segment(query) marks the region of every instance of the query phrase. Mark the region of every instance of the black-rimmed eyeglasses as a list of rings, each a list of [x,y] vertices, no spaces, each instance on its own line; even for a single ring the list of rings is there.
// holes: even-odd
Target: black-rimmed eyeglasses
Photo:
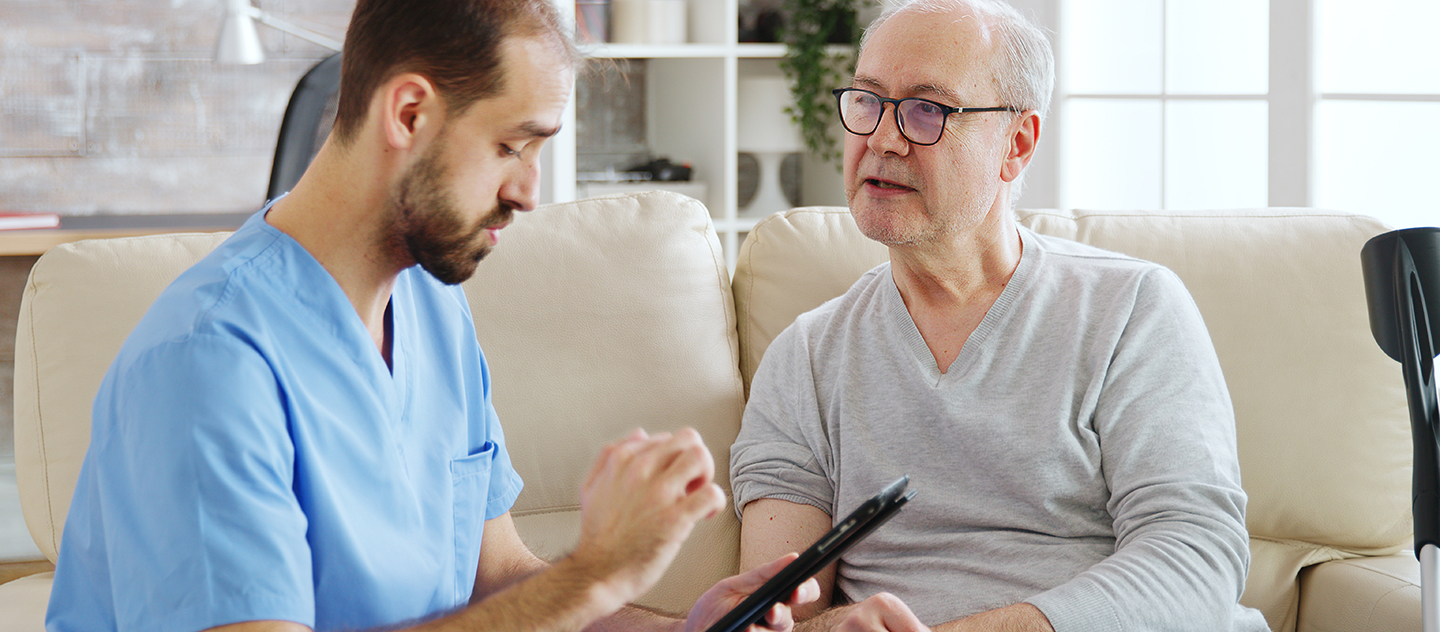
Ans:
[[[839,88],[831,91],[837,98],[841,122],[848,132],[862,136],[873,134],[881,121],[886,103],[894,104],[894,111],[899,130],[906,140],[913,144],[927,146],[938,143],[944,131],[948,116],[953,113],[1006,111],[1014,112],[1019,110],[1011,106],[988,107],[953,107],[920,98],[897,99],[882,97],[867,90],[856,88]]]

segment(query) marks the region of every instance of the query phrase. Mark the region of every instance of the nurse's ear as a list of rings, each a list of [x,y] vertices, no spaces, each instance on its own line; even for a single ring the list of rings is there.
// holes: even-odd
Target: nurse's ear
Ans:
[[[372,108],[387,146],[391,149],[405,152],[412,151],[436,134],[443,123],[446,112],[443,100],[432,82],[418,73],[401,73],[387,81],[377,89]]]

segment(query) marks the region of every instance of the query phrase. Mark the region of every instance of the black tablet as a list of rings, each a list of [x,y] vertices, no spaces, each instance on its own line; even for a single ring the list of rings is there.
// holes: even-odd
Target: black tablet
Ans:
[[[843,553],[893,516],[916,492],[906,493],[908,474],[895,481],[864,503],[741,603],[709,628],[706,632],[739,632],[762,619],[773,605],[789,597],[799,585],[839,557]]]

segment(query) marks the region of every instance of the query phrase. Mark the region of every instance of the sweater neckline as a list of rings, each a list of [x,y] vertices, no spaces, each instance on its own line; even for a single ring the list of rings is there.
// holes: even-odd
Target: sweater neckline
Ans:
[[[1029,284],[1028,280],[1043,255],[1034,234],[1023,226],[1017,226],[1022,243],[1022,254],[1016,270],[1000,295],[987,311],[986,315],[967,339],[959,353],[945,372],[941,372],[934,357],[905,305],[893,276],[893,269],[887,268],[888,283],[885,284],[890,316],[899,327],[902,337],[909,348],[919,370],[931,385],[937,388],[949,381],[961,379],[953,376],[965,374],[976,361],[990,337],[1008,318],[1014,304]]]

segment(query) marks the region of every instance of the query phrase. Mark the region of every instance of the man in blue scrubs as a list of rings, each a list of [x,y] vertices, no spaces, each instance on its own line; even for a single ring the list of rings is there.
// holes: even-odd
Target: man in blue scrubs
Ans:
[[[695,524],[724,506],[709,453],[694,430],[648,436],[640,430],[604,450],[582,489],[582,534],[576,550],[552,566],[533,556],[519,539],[508,511],[521,489],[490,399],[490,378],[459,283],[470,276],[513,213],[535,207],[540,147],[558,129],[577,58],[550,0],[359,0],[347,35],[339,113],[333,133],[293,192],[265,208],[165,291],[126,342],[95,400],[92,439],[66,525],[47,621],[49,630],[357,630],[413,626],[436,630],[675,629],[708,625],[786,562],[723,581],[703,596],[685,623],[624,606],[655,583]],[[789,608],[780,605],[767,620],[772,628],[789,630]],[[796,602],[819,595],[813,583],[793,595]]]

